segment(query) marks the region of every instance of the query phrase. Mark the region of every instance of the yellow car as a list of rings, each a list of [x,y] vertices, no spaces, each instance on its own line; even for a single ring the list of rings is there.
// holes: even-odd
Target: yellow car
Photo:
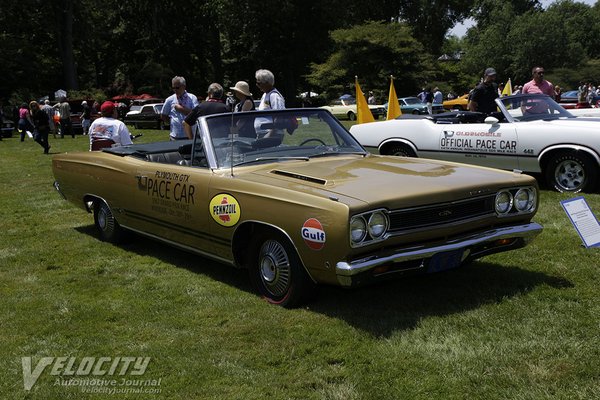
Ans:
[[[455,99],[451,100],[444,101],[443,104],[444,109],[451,110],[463,110],[463,111],[467,110],[468,100],[468,94],[465,94]]]
[[[328,111],[306,108],[210,115],[198,119],[193,140],[141,144],[53,156],[53,168],[56,189],[69,201],[92,214],[101,239],[117,243],[129,230],[229,265],[248,269],[259,293],[270,302],[288,307],[301,304],[318,283],[349,287],[411,273],[430,273],[454,268],[485,255],[523,247],[543,229],[532,220],[538,205],[538,189],[533,178],[517,173],[448,162],[370,155]]]

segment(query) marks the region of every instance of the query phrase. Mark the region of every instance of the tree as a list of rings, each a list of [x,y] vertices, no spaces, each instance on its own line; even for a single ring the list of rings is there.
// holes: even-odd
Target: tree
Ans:
[[[389,85],[389,76],[393,74],[396,78],[396,90],[400,93],[415,93],[423,83],[428,81],[435,74],[431,67],[430,55],[424,52],[422,45],[412,37],[410,28],[403,24],[395,23],[370,22],[364,25],[360,25],[349,29],[342,29],[331,32],[331,37],[334,43],[335,49],[324,63],[312,65],[312,71],[307,77],[310,83],[318,87],[330,98],[334,98],[345,92],[353,89],[354,76],[358,74],[363,88],[367,88],[383,90]]]

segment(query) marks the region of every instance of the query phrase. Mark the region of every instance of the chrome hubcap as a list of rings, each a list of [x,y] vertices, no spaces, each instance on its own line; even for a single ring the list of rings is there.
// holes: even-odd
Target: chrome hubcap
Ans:
[[[565,160],[558,165],[555,170],[555,179],[557,183],[561,187],[566,190],[574,190],[580,187],[584,183],[585,177],[585,172],[582,166],[577,162],[573,160]]]
[[[98,223],[99,227],[103,230],[105,230],[107,226],[107,217],[106,213],[104,209],[100,209],[98,213]]]
[[[273,240],[268,240],[263,245],[260,252],[259,259],[260,277],[266,289],[274,296],[282,296],[288,291],[290,278],[290,266],[288,257],[286,252],[282,245],[278,242]]]

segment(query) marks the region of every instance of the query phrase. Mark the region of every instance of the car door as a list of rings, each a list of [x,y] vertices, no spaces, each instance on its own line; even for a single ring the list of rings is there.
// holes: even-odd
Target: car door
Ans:
[[[514,123],[506,122],[496,123],[473,123],[451,124],[437,124],[439,139],[438,146],[439,156],[445,160],[504,169],[519,169],[519,161],[517,156],[518,138]]]
[[[139,116],[142,125],[146,127],[154,127],[155,123],[154,118],[155,120],[155,112],[153,106],[149,105],[146,105],[141,108]]]
[[[187,246],[193,249],[206,252],[212,248],[212,239],[208,232],[209,205],[208,188],[213,174],[209,168],[201,166],[179,165],[173,163],[177,157],[172,152],[163,154],[164,158],[159,155],[141,165],[138,170],[137,216],[144,224],[144,231],[164,239]]]

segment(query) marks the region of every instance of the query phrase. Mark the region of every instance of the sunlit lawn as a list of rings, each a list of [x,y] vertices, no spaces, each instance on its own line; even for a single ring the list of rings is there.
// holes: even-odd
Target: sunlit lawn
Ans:
[[[80,387],[62,387],[47,368],[29,393],[23,389],[22,357],[33,357],[34,363],[42,357],[152,357],[143,379],[161,379],[160,394],[115,394],[119,398],[250,399],[600,399],[600,294],[599,249],[585,249],[558,202],[573,196],[543,190],[540,211],[535,219],[546,227],[542,235],[527,249],[489,257],[457,271],[396,281],[355,290],[322,287],[316,300],[302,309],[288,310],[266,304],[253,291],[245,273],[140,237],[121,247],[98,241],[91,216],[62,200],[52,187],[51,156],[29,139],[22,143],[15,137],[0,142],[0,398],[51,399],[110,397],[83,394]],[[51,153],[88,150],[87,136],[51,140]],[[168,132],[144,130],[139,142],[167,139]],[[584,195],[594,211],[600,214],[600,195]]]

